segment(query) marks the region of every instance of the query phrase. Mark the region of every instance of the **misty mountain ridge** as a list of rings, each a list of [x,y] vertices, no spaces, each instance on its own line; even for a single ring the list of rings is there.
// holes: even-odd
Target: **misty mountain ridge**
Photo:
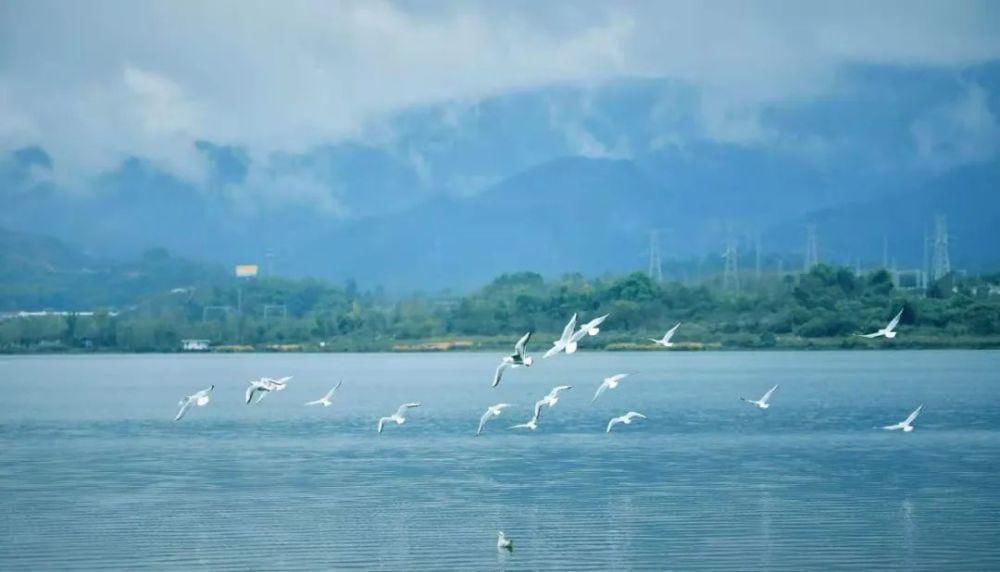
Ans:
[[[996,195],[996,149],[986,139],[979,150],[961,143],[979,136],[958,131],[942,109],[967,97],[971,85],[988,93],[985,103],[995,114],[1000,65],[972,67],[962,80],[931,70],[846,70],[843,90],[815,101],[726,110],[712,120],[694,89],[669,80],[623,80],[594,87],[560,86],[409,110],[372,126],[369,136],[295,153],[276,153],[258,165],[244,148],[199,140],[194,145],[209,174],[200,186],[135,156],[91,182],[86,192],[65,191],[52,182],[53,162],[43,148],[23,148],[0,160],[0,195],[7,207],[0,215],[0,226],[55,236],[99,257],[127,259],[158,245],[185,257],[228,264],[264,261],[270,249],[278,273],[344,279],[401,290],[473,287],[504,271],[533,270],[549,275],[573,271],[595,274],[644,268],[649,229],[661,229],[663,258],[670,260],[717,256],[728,236],[738,237],[744,250],[760,234],[765,251],[793,258],[803,250],[806,223],[817,223],[822,258],[833,261],[880,260],[883,234],[901,265],[922,261],[922,232],[937,211],[947,213],[955,247],[954,261],[974,267],[994,263]]]

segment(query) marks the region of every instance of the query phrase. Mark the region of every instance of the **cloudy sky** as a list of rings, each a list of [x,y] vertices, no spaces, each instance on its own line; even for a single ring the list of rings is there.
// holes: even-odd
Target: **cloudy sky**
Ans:
[[[407,2],[87,1],[8,0],[0,4],[0,152],[38,144],[54,159],[56,177],[66,185],[113,168],[127,156],[140,156],[188,180],[203,178],[194,140],[245,147],[252,156],[304,151],[315,145],[363,136],[375,120],[416,106],[447,101],[467,101],[560,83],[595,84],[625,77],[671,78],[693,86],[700,99],[700,120],[719,140],[748,141],[762,136],[754,111],[760,105],[811,100],[835,90],[842,70],[856,63],[951,70],[1000,59],[1000,3],[988,1],[728,2]],[[970,85],[964,98],[940,113],[957,125],[995,124],[980,86]],[[934,131],[914,126],[914,137],[931,151],[936,144]]]

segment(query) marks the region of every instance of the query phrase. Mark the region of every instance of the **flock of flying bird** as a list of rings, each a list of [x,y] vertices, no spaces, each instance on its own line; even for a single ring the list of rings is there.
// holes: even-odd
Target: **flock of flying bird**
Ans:
[[[604,314],[578,327],[575,313],[564,328],[560,336],[544,354],[543,359],[549,358],[559,353],[574,354],[577,350],[578,342],[586,336],[596,336],[600,331],[600,327],[609,315]],[[534,359],[526,353],[526,346],[532,335],[529,331],[516,342],[513,353],[503,357],[494,374],[491,386],[495,388],[501,383],[505,370],[523,367],[531,367]],[[269,393],[284,391],[292,377],[274,378],[264,377],[250,381],[245,394],[246,403],[260,403]],[[535,403],[532,417],[526,422],[513,425],[512,429],[537,429],[542,411],[557,404],[561,392],[572,389],[571,385],[559,385]],[[214,389],[214,385],[181,399],[179,403],[180,408],[174,420],[181,420],[192,406],[202,407],[210,403],[210,394]],[[406,415],[409,410],[420,406],[419,402],[403,403],[392,415],[378,418],[377,431],[380,435],[387,423],[401,425],[406,422]],[[897,336],[896,330],[903,312],[902,308],[885,327],[868,334],[855,334],[869,339],[880,337],[891,339]],[[488,422],[500,416],[503,410],[510,407],[510,403],[498,403],[488,407],[480,420],[476,435],[480,435]],[[608,390],[616,389],[628,375],[623,373],[604,378],[595,392],[592,403]],[[648,419],[641,412],[629,411],[623,415],[611,418],[606,427],[607,434],[618,424],[630,424],[636,419]],[[887,430],[912,431],[914,421],[922,409],[922,404],[903,422],[882,427]],[[770,408],[770,397],[779,387],[775,385],[757,400],[740,397],[742,401],[762,409]],[[338,383],[319,399],[305,403],[306,406],[331,406],[336,392],[342,384]],[[652,342],[665,348],[674,346],[671,340],[681,324],[678,323],[668,330],[661,339],[649,338]]]
[[[586,336],[596,336],[600,331],[600,327],[609,315],[605,314],[590,321],[577,328],[577,316],[575,313],[564,328],[561,335],[543,355],[543,360],[559,353],[573,354],[577,351],[578,343]],[[529,331],[516,342],[513,353],[502,358],[493,376],[492,387],[496,388],[501,383],[505,370],[523,367],[531,367],[534,359],[526,353],[526,346],[532,335]],[[245,395],[245,404],[260,403],[269,393],[284,391],[292,377],[274,378],[263,377],[249,382]],[[569,385],[558,385],[534,404],[533,413],[528,421],[514,425],[510,428],[536,430],[543,410],[556,405],[562,392],[573,388]],[[179,403],[180,408],[174,420],[180,420],[192,406],[202,407],[209,404],[214,385],[183,398]],[[392,415],[378,418],[377,431],[380,435],[387,424],[404,425],[409,410],[420,406],[419,402],[403,403]],[[476,435],[480,435],[488,422],[499,417],[511,404],[501,402],[487,407],[479,422]],[[896,329],[902,315],[901,309],[886,326],[868,334],[855,334],[869,339],[880,337],[891,339],[896,337]],[[595,391],[591,404],[608,390],[616,389],[628,375],[623,373],[605,378]],[[610,433],[615,426],[621,424],[628,425],[637,419],[648,419],[643,413],[629,410],[624,414],[610,419],[606,427],[606,433]],[[886,430],[914,431],[913,423],[922,410],[922,404],[902,422],[882,427]],[[770,408],[770,399],[779,386],[775,385],[757,400],[740,397],[742,401],[763,410]],[[336,392],[342,384],[339,383],[318,400],[306,402],[305,406],[331,406]],[[649,340],[658,345],[668,349],[674,345],[671,340],[681,324],[678,323],[667,331],[662,338]],[[498,534],[497,546],[498,550],[512,550],[513,543],[501,530]]]

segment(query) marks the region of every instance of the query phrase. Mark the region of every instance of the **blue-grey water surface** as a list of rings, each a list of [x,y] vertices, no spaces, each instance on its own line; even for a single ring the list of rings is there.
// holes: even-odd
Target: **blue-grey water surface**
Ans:
[[[4,389],[0,420],[0,570],[78,569],[667,570],[998,570],[1000,561],[1000,353],[989,351],[875,352],[577,353],[509,372],[498,390],[489,386],[498,355],[485,353],[388,355],[133,355],[0,358]],[[532,432],[511,432],[509,425],[527,420],[534,401],[562,382],[574,385]],[[289,388],[252,407],[243,404],[247,379],[293,375]],[[215,383],[212,402],[174,423],[177,399]],[[421,401],[406,423],[375,434],[376,419],[407,401]],[[486,406],[503,400],[513,404],[477,438],[473,433]],[[910,434],[873,429],[900,420],[922,402],[925,409]],[[650,417],[605,435],[607,420],[632,409]],[[776,382],[782,384],[765,412],[738,401],[738,396],[758,397]],[[601,378],[621,371],[633,374],[591,405]],[[344,382],[331,408],[305,408],[339,380]],[[516,543],[510,555],[496,551],[497,530],[504,530]]]

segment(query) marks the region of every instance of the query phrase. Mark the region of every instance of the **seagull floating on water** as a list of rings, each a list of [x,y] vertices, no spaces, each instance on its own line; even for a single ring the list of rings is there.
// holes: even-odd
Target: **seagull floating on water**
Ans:
[[[592,403],[607,390],[617,388],[621,380],[628,376],[628,374],[617,374],[613,376],[605,378],[596,391],[592,401]]]
[[[883,429],[892,431],[895,430],[901,430],[904,432],[911,432],[915,429],[912,424],[920,413],[923,407],[922,403],[918,408],[911,413],[904,421],[893,425],[884,426]]]
[[[565,326],[559,339],[553,342],[553,346],[543,356],[544,360],[562,351],[566,350],[572,343],[575,352],[575,342],[573,341],[574,333],[576,328],[577,314],[573,314],[570,320]]]
[[[209,395],[214,388],[214,384],[208,388],[201,390],[180,400],[178,404],[180,408],[174,420],[175,421],[180,420],[192,406],[202,407],[210,402],[210,397]]]
[[[779,386],[777,384],[769,390],[758,400],[751,400],[740,396],[740,400],[748,403],[757,407],[761,409],[766,409],[770,407],[769,400],[772,395],[776,390]]]
[[[494,418],[499,417],[503,409],[511,405],[507,403],[499,403],[488,407],[486,411],[481,418],[476,434],[477,436],[481,434],[483,428],[488,421]]]
[[[533,358],[526,355],[525,350],[526,344],[530,338],[532,332],[528,332],[515,344],[514,353],[504,357],[496,370],[492,386],[495,388],[500,382],[504,371],[508,368],[516,368],[521,366],[530,367],[533,362]]]
[[[512,541],[506,537],[503,531],[498,531],[497,550],[503,550],[512,551],[513,547]]]
[[[394,422],[398,425],[404,424],[406,420],[405,415],[408,409],[421,406],[419,402],[403,403],[392,416],[380,418],[378,422],[377,431],[380,435],[382,433],[384,424],[388,422]]]
[[[857,336],[863,337],[871,339],[879,337],[884,337],[888,339],[894,339],[898,333],[894,331],[898,325],[904,309],[900,309],[893,319],[889,322],[885,328],[880,329],[875,332],[867,334],[854,334]]]
[[[672,347],[674,345],[671,340],[676,331],[682,323],[677,323],[676,325],[666,332],[664,336],[660,339],[649,338],[650,340],[656,344],[666,348]]]
[[[337,390],[342,385],[342,381],[335,386],[331,389],[321,398],[317,400],[311,401],[304,404],[305,406],[322,405],[327,408],[332,405],[332,399],[334,395]]]
[[[624,415],[612,418],[609,422],[606,429],[606,433],[610,433],[613,427],[618,424],[631,424],[632,420],[635,418],[647,419],[647,417],[639,412],[629,411]]]

